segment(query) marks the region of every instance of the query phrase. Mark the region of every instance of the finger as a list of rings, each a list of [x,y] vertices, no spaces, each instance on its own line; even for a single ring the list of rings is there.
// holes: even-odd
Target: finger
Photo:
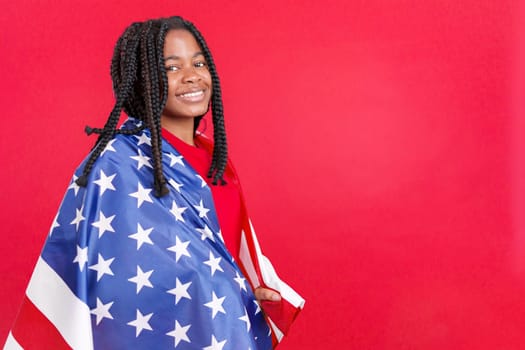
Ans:
[[[262,301],[266,300],[273,301],[279,301],[282,299],[281,298],[280,294],[270,289],[265,288],[261,287],[257,287],[255,291],[255,296],[258,301]]]

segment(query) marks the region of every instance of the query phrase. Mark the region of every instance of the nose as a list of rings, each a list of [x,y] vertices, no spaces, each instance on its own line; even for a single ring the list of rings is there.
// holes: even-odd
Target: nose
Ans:
[[[195,67],[191,66],[192,67],[188,67],[183,70],[183,78],[182,76],[183,82],[189,83],[193,83],[197,82],[201,80],[201,78],[197,71],[196,71]]]

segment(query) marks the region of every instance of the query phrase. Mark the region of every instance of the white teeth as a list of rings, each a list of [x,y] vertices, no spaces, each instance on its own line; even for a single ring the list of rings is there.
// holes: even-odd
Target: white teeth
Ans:
[[[202,89],[201,91],[192,92],[179,95],[181,97],[195,97],[199,96],[203,94],[203,93]]]

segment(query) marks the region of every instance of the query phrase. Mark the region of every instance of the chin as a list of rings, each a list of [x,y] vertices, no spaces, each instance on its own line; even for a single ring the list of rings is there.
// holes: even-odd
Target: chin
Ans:
[[[193,118],[205,115],[209,109],[209,105],[208,103],[202,104],[190,106],[186,105],[181,105],[173,106],[175,105],[168,106],[164,110],[163,114],[167,117],[174,118]]]
[[[209,109],[206,105],[206,108],[193,109],[190,114],[191,115],[194,117],[199,117],[205,115],[208,111]]]

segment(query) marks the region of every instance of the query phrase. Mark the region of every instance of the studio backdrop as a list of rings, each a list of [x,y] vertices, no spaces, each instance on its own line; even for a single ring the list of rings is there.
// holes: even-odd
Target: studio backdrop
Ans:
[[[1,306],[0,341],[7,337],[31,273],[74,170],[95,141],[83,133],[84,125],[102,126],[114,104],[108,67],[115,41],[129,23],[152,17],[181,15],[195,22],[207,39],[221,78],[230,153],[239,173],[251,215],[264,250],[284,279],[306,298],[306,306],[280,347],[284,349],[507,349],[522,350],[525,343],[525,85],[525,7],[519,0],[480,0],[256,1],[101,1],[2,1],[0,20],[1,133],[0,142]]]

